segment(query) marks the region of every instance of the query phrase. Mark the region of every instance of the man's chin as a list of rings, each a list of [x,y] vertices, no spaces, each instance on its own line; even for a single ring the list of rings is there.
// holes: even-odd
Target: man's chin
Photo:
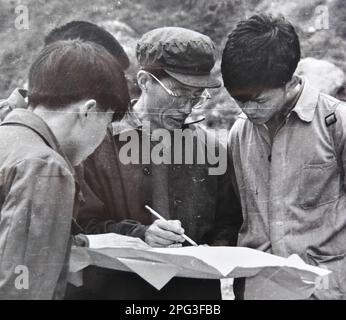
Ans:
[[[264,122],[263,120],[257,118],[253,118],[249,117],[247,118],[253,123],[258,125],[262,125]]]
[[[166,125],[165,127],[169,130],[180,129],[182,128],[185,121],[185,118],[184,120],[178,119],[180,120],[171,118],[170,119],[165,121]]]
[[[248,119],[253,123],[257,125],[262,125],[266,123],[269,120],[261,117],[259,117],[247,116]]]

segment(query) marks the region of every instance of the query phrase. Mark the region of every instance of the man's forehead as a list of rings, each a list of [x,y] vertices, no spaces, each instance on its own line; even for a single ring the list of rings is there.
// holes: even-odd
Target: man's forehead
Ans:
[[[174,88],[179,89],[186,91],[195,92],[202,92],[206,89],[203,87],[194,87],[186,85],[182,83],[170,76],[166,78]]]
[[[275,93],[278,89],[278,88],[258,87],[254,88],[244,89],[240,89],[232,90],[230,93],[233,98],[242,102],[250,101],[258,99],[259,97],[270,96]]]

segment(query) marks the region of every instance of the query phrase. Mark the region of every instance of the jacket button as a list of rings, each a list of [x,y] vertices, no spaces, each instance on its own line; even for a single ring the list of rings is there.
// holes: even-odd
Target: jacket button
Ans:
[[[149,175],[151,175],[151,171],[149,167],[144,167],[143,170],[144,174],[148,176]]]
[[[175,199],[174,201],[174,205],[176,206],[180,205],[183,201],[179,199]]]

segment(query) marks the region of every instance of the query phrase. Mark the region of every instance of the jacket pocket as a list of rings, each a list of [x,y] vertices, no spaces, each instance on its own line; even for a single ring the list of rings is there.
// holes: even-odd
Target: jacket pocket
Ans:
[[[335,201],[339,198],[340,187],[339,170],[336,160],[331,162],[318,164],[311,164],[305,165],[302,169],[300,177],[298,199],[298,203],[303,209],[307,209],[316,207]]]
[[[307,252],[307,259],[309,264],[322,268],[327,269],[332,272],[329,275],[322,284],[320,288],[316,290],[314,295],[319,299],[346,299],[346,275],[345,277],[346,269],[346,254],[334,255],[321,255],[310,251],[311,252]]]

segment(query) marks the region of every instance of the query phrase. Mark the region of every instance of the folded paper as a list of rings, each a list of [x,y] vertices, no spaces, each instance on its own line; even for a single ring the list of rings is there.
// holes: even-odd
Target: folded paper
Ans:
[[[253,249],[240,247],[216,247],[202,246],[192,247],[176,248],[157,248],[145,249],[123,248],[119,247],[94,249],[82,247],[73,247],[70,262],[70,273],[79,273],[85,268],[90,265],[117,270],[132,272],[137,274],[158,290],[162,288],[175,276],[182,277],[211,279],[234,278],[243,277],[250,278],[252,282],[258,282],[259,291],[251,293],[250,299],[271,298],[283,299],[287,298],[298,299],[304,299],[310,297],[324,278],[328,277],[330,271],[325,269],[306,264],[298,255],[293,255],[287,258],[274,255]],[[70,275],[70,279],[81,279]]]

